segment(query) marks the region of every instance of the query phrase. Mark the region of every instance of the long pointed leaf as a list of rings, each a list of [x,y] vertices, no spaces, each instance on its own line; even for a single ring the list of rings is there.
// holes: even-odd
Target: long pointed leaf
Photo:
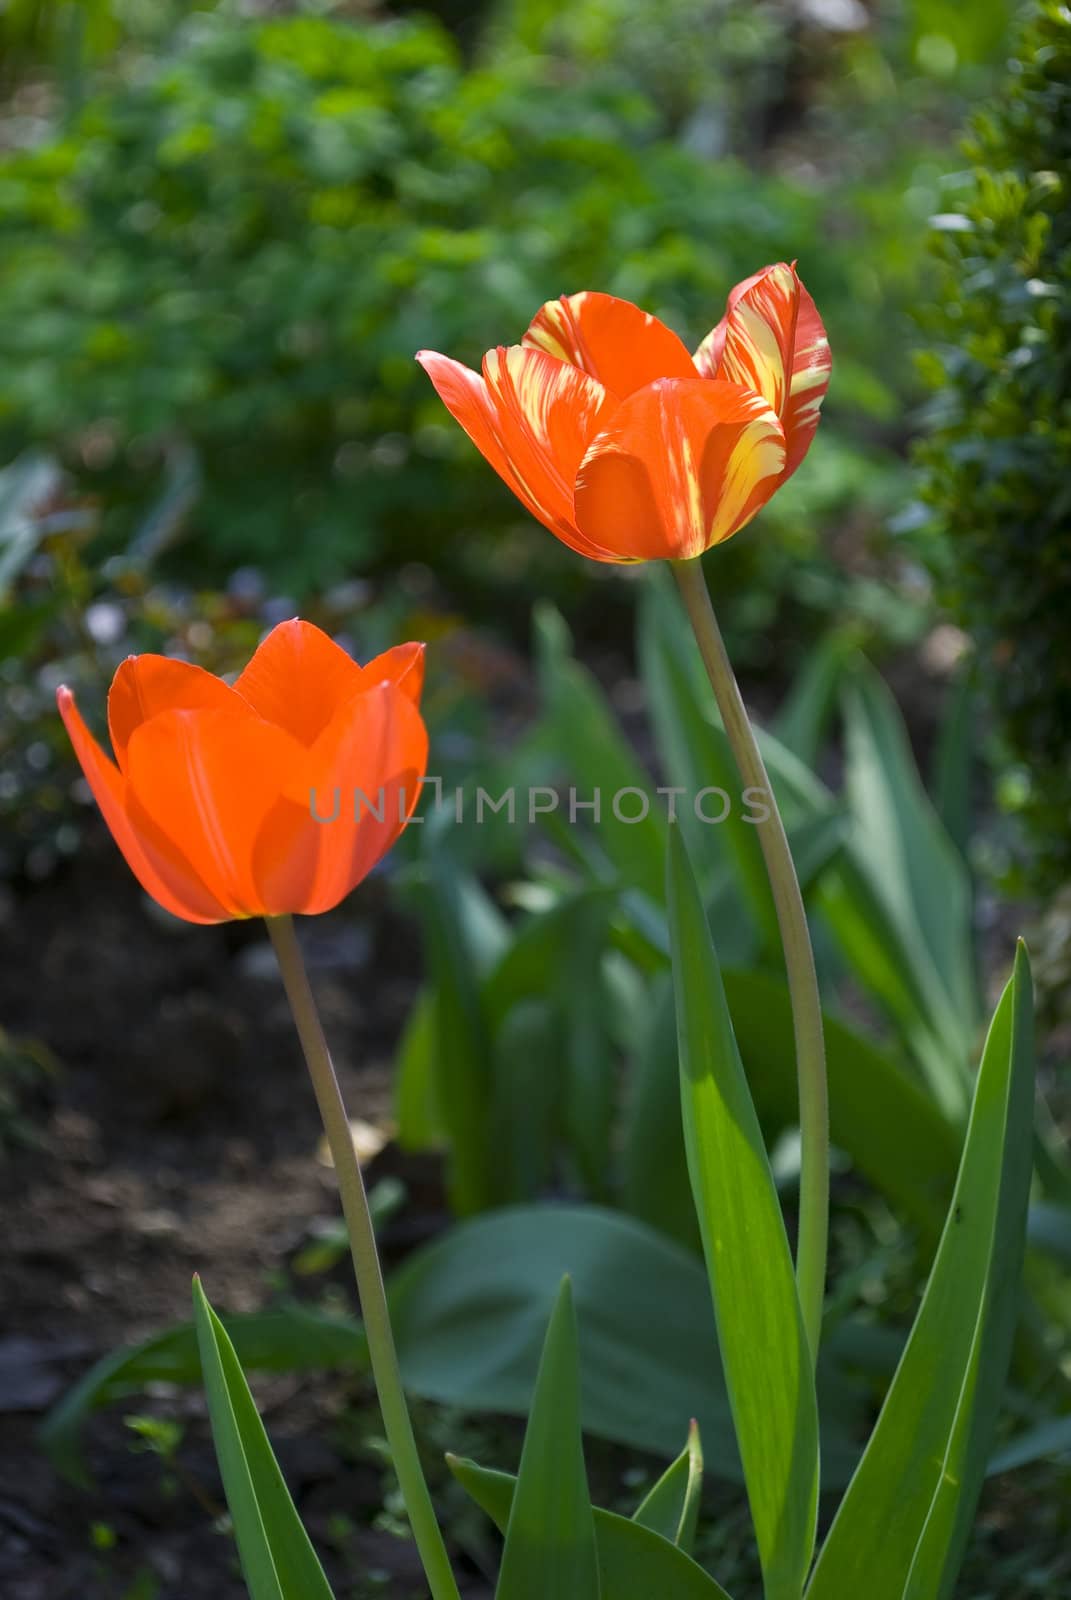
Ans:
[[[593,1515],[585,1470],[580,1422],[580,1383],[576,1323],[569,1279],[564,1278],[546,1336],[507,1529],[495,1600],[599,1600],[600,1590]]]
[[[678,1024],[682,1110],[686,1151],[714,1305],[723,1365],[765,1579],[766,1600],[798,1600],[813,1552],[819,1473],[818,1421],[814,1381],[785,1228],[761,1132],[737,1048],[709,928],[681,835],[672,831],[668,862],[668,900]]]
[[[1007,1369],[1018,1306],[1032,1155],[1033,1096],[1032,993],[1026,951],[1020,946],[1012,976],[994,1015],[984,1050],[955,1193],[938,1253],[916,1321],[872,1436],[821,1553],[807,1600],[839,1600],[859,1592],[872,1600],[943,1600],[951,1594],[982,1481]]]
[[[318,1559],[294,1507],[226,1331],[207,1300],[196,1278],[193,1293],[195,1322],[216,1451],[246,1582],[252,1600],[332,1600],[332,1594]]]

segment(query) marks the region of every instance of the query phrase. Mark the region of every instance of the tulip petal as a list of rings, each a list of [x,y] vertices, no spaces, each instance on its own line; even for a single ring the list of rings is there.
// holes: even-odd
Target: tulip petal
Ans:
[[[655,317],[628,301],[604,293],[584,292],[546,302],[533,320],[522,341],[524,346],[541,350],[586,372],[621,400],[659,378],[695,378],[696,366],[680,338]]]
[[[369,690],[385,682],[394,684],[403,691],[415,706],[419,707],[425,677],[425,645],[420,642],[406,642],[392,647],[359,668],[361,691]]]
[[[616,403],[600,386],[577,369],[538,351],[517,346],[488,352],[482,376],[445,356],[425,351],[417,354],[442,400],[490,464],[529,512],[565,543],[594,559],[614,559],[578,533],[572,518],[572,495],[576,472],[587,445]]]
[[[271,915],[294,909],[282,888],[269,901],[261,893],[253,869],[254,851],[265,827],[270,829],[284,887],[305,887],[313,874],[318,843],[313,822],[296,806],[284,803],[284,792],[305,761],[304,749],[289,733],[242,708],[163,712],[135,730],[127,750],[127,811],[152,867],[166,883],[179,871],[191,869],[229,917]]]
[[[741,529],[773,493],[784,466],[785,438],[776,414],[757,393],[718,379],[656,382],[626,400],[586,452],[578,477],[575,501],[578,526],[589,538],[613,549],[619,560],[690,559]]]
[[[821,405],[829,386],[832,361],[827,335],[813,299],[804,286],[800,284],[800,298],[789,397],[783,415],[787,444],[785,480],[795,471],[806,454],[817,430]]]
[[[108,694],[108,719],[111,742],[119,768],[124,769],[127,746],[134,730],[145,721],[165,710],[241,707],[234,691],[222,679],[191,663],[153,654],[126,657],[117,669]]]
[[[349,699],[358,686],[360,669],[350,656],[320,628],[296,618],[278,624],[269,632],[233,685],[241,700],[267,722],[284,729],[302,744],[310,747],[339,706]]]
[[[765,269],[737,298],[727,314],[724,346],[717,376],[723,380],[740,384],[762,395],[779,417],[784,415],[791,378],[799,302],[799,281],[793,268],[783,262]]]
[[[806,453],[817,429],[820,408],[830,381],[831,359],[827,336],[813,299],[792,267],[783,263],[766,268],[735,286],[729,296],[726,315],[701,344],[694,359],[702,375],[742,383],[762,393],[782,417],[787,445],[783,482],[796,470]]]
[[[738,302],[770,269],[764,268],[734,286],[728,297],[726,313],[701,343],[694,355],[694,363],[701,376],[712,378],[718,377],[723,354],[729,317]]]
[[[360,695],[340,710],[306,758],[303,769],[304,788],[300,796],[291,790],[291,797],[303,804],[321,838],[315,878],[300,909],[313,914],[333,908],[370,872],[398,837],[418,802],[428,754],[427,732],[417,709],[403,687],[387,683]]]
[[[139,833],[127,814],[127,782],[116,765],[110,760],[87,728],[68,689],[62,687],[57,694],[57,703],[77,758],[106,823],[127,863],[145,892],[171,914],[190,922],[208,924],[224,920],[231,914],[203,885],[187,862],[178,853],[163,876],[150,860]]]

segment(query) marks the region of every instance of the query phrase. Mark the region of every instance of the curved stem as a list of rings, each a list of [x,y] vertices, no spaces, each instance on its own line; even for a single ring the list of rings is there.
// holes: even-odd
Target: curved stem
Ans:
[[[402,1384],[368,1202],[346,1112],[290,915],[266,919],[310,1075],[334,1166],[349,1238],[372,1368],[390,1450],[416,1543],[434,1600],[459,1600],[459,1595],[419,1459]]]
[[[828,1241],[829,1175],[828,1099],[822,1018],[814,960],[803,901],[784,826],[711,603],[700,561],[693,559],[672,564],[744,787],[759,788],[767,798],[769,816],[757,826],[775,906],[784,954],[793,1018],[797,1063],[801,1141],[800,1205],[796,1265],[798,1293],[812,1358],[817,1361],[822,1318]]]

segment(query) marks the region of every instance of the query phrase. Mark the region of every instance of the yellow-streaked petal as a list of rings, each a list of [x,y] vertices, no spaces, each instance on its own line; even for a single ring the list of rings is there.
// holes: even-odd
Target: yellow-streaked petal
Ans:
[[[740,296],[727,314],[724,345],[718,375],[722,379],[749,387],[762,396],[780,418],[784,415],[791,379],[799,302],[799,283],[794,269],[784,262],[766,269]]]
[[[482,374],[476,374],[448,357],[422,350],[416,357],[428,373],[441,399],[494,469],[530,513],[562,541],[593,559],[611,559],[579,534],[572,519],[572,485],[586,445],[616,403],[601,386],[575,368],[538,351],[517,346],[496,348],[485,355]]]
[[[784,466],[785,444],[781,424],[770,406],[752,390],[716,379],[657,381],[626,400],[587,450],[578,476],[575,505],[578,528],[592,541],[612,550],[618,560],[686,559],[729,537],[747,523],[774,491]]]

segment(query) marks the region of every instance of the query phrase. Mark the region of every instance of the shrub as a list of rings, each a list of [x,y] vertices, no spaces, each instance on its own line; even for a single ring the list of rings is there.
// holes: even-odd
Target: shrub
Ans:
[[[936,251],[942,264],[939,305],[929,321],[933,342],[923,359],[924,372],[936,389],[929,436],[921,449],[925,497],[936,514],[927,552],[949,605],[975,642],[980,677],[997,716],[1003,753],[1015,764],[1001,787],[1007,802],[1020,809],[1033,835],[1035,880],[1065,881],[1071,873],[1071,656],[1067,648],[1071,583],[1071,15],[1066,5],[1045,0],[1022,36],[1003,95],[972,124],[968,153],[972,166],[955,211],[937,219]]]
[[[843,357],[837,383],[850,395],[850,345],[872,331],[874,305],[851,289],[856,254],[851,236],[828,248],[822,195],[691,154],[659,137],[646,101],[617,81],[528,58],[465,73],[448,36],[426,20],[354,25],[308,15],[254,22],[221,14],[192,16],[156,61],[141,56],[50,142],[0,162],[0,448],[57,447],[84,484],[101,493],[106,537],[125,544],[171,463],[195,460],[201,485],[171,569],[212,582],[246,562],[270,568],[273,582],[298,594],[404,553],[479,572],[518,513],[444,416],[411,354],[425,343],[474,362],[488,345],[517,338],[542,299],[591,283],[642,301],[696,340],[720,314],[727,286],[762,262],[795,254],[829,316]],[[556,561],[548,541],[527,541],[534,561]],[[860,478],[849,468],[824,475],[833,486]],[[791,537],[817,541],[817,521]],[[155,523],[138,548],[160,544]]]

